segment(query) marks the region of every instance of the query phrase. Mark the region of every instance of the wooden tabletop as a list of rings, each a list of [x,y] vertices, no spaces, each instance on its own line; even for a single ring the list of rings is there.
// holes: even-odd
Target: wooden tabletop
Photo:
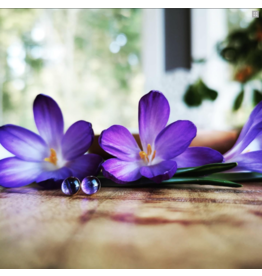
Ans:
[[[0,187],[0,268],[262,268],[262,183],[251,183],[237,189],[207,186],[187,185],[179,185],[167,188],[103,188],[96,194],[90,197],[80,194],[73,197],[65,197],[60,190],[44,190],[35,186],[29,186],[22,188],[4,189]]]

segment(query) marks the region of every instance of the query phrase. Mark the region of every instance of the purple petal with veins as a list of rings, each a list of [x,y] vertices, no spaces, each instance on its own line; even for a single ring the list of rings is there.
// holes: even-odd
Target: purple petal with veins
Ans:
[[[50,97],[46,95],[41,94],[36,97],[33,105],[34,117],[37,128],[41,137],[45,140],[47,144],[50,148],[54,148],[55,150],[59,150],[62,137],[63,137],[64,125],[63,116],[61,110],[56,102]]]
[[[195,138],[197,129],[193,123],[189,121],[184,121],[180,120],[173,123],[168,126],[162,130],[160,134],[156,137],[155,146],[156,154],[157,158],[162,158],[160,159],[167,160],[172,159],[182,153],[187,149],[194,138]]]
[[[149,93],[142,97],[139,103],[139,132],[142,145],[145,151],[149,143],[153,148],[153,145],[157,136],[165,127],[168,121],[170,113],[170,107],[168,101],[162,93],[158,91],[150,91]]]
[[[24,161],[15,157],[11,157],[0,160],[0,186],[6,187],[8,188],[15,187],[19,187],[30,184],[36,180],[37,176],[43,172],[43,168],[42,163],[38,162],[30,162]]]
[[[124,161],[116,158],[112,158],[105,161],[102,165],[102,167],[103,175],[108,178],[116,182],[116,183],[123,184],[129,182],[131,182],[137,180],[141,178],[140,169],[144,164],[142,160],[140,161],[132,161],[134,162]]]
[[[84,155],[90,147],[92,143],[94,138],[94,134],[91,123],[84,121],[78,121],[69,127],[62,139],[61,143],[62,147],[62,151],[63,157],[67,160],[73,160],[78,157]]]
[[[72,176],[72,171],[69,169],[65,167],[63,167],[53,171],[45,171],[38,175],[35,181],[38,183],[38,182],[42,182],[51,179],[55,181],[62,180],[68,177]]]
[[[256,124],[261,122],[262,120],[262,100],[254,109],[251,113],[247,121],[242,129],[242,130],[235,144],[236,145],[241,142],[248,132],[252,126],[256,125]]]
[[[171,178],[175,173],[177,169],[177,164],[176,162],[172,160],[167,160],[169,161],[163,161],[154,165],[150,166],[143,166],[140,170],[141,175],[148,178],[157,183],[159,183],[163,181],[163,180],[167,180]]]
[[[38,135],[24,128],[17,126],[11,124],[0,127],[0,142],[4,148],[19,158],[23,160],[30,161],[35,161],[39,162],[44,160],[50,153],[48,148],[44,140]]]
[[[260,150],[258,151],[249,152],[242,154],[238,155],[240,156],[235,157],[234,162],[238,162],[238,166],[226,172],[237,172],[250,171],[255,172],[262,173],[262,150]]]
[[[229,162],[233,161],[235,157],[242,153],[257,136],[262,133],[262,122],[259,123],[251,127],[244,137],[243,137],[241,141],[234,145],[232,149],[224,155],[225,160]]]
[[[177,167],[179,168],[190,167],[194,167],[206,165],[212,163],[219,163],[223,162],[223,155],[217,151],[213,149],[205,147],[189,147],[181,154],[173,159],[177,162]]]
[[[99,144],[103,150],[104,149],[107,152],[116,157],[122,160],[135,160],[140,161],[139,153],[141,150],[132,134],[124,127],[119,125],[113,125],[107,129],[102,132],[99,138]]]

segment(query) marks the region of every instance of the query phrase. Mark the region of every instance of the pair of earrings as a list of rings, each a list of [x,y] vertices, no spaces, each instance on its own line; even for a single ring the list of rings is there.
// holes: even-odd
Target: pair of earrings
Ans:
[[[83,179],[81,183],[79,179],[75,177],[72,176],[67,178],[62,182],[61,189],[64,194],[71,196],[77,194],[81,188],[83,192],[88,195],[91,195],[97,192],[98,192],[101,187],[101,184],[98,178],[93,176],[88,176]]]

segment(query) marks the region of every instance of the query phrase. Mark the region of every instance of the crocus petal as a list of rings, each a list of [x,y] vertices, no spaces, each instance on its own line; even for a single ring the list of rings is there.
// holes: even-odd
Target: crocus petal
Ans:
[[[163,180],[167,180],[171,178],[175,173],[177,169],[177,165],[175,161],[171,160],[166,160],[168,161],[163,161],[157,164],[150,166],[145,166],[140,169],[140,174],[148,178],[157,183],[159,183],[163,181]]]
[[[139,132],[141,141],[144,151],[146,151],[148,143],[153,147],[155,139],[160,132],[164,129],[168,121],[170,113],[170,108],[169,104],[167,100],[163,94],[157,91],[150,91],[149,93],[142,97],[139,103]]]
[[[57,170],[49,171],[45,171],[40,174],[36,179],[36,183],[41,182],[51,179],[54,181],[62,180],[68,177],[73,176],[73,175],[70,169],[65,167],[63,167]]]
[[[63,137],[62,140],[62,149],[63,157],[67,160],[72,160],[84,154],[88,150],[92,143],[94,138],[94,134],[91,123],[84,121],[79,121],[75,123],[67,130],[67,131]]]
[[[35,181],[39,174],[41,174],[43,170],[43,169],[41,165],[43,164],[39,162],[29,162],[21,160],[15,157],[11,157],[0,160],[0,186],[6,187],[8,188],[15,187],[19,187],[30,184]]]
[[[230,150],[224,155],[226,160],[229,160],[235,156],[236,156],[242,152],[257,136],[261,135],[261,126],[260,122],[262,121],[262,100],[253,110],[249,117],[248,121],[247,121],[242,129],[240,134],[235,144],[231,150]]]
[[[99,143],[102,148],[103,149],[110,154],[122,160],[130,161],[133,160],[140,160],[139,153],[142,150],[138,147],[137,143],[132,135],[125,127],[118,125],[113,125],[107,129],[102,132],[99,138]]]
[[[57,103],[50,97],[42,94],[37,96],[35,100],[33,105],[34,117],[36,125],[40,135],[46,142],[49,147],[58,150],[60,145],[61,140],[63,136],[64,123],[62,113]]]
[[[231,172],[250,171],[255,172],[262,173],[262,151],[260,150],[258,151],[250,152],[238,155],[235,159],[234,157],[234,162],[238,162],[238,166],[229,171]]]
[[[251,151],[260,150],[262,150],[262,133],[258,135],[254,140],[248,147],[249,149],[251,145]]]
[[[236,144],[238,144],[245,136],[252,126],[262,121],[262,100],[253,110],[250,115],[248,120],[245,124],[237,140]]]
[[[122,184],[129,182],[135,181],[141,177],[140,171],[140,167],[143,165],[143,161],[131,162],[120,160],[116,158],[106,160],[102,165],[102,168],[103,174],[105,177],[110,179],[117,183]]]
[[[261,122],[254,125],[253,125],[245,135],[242,140],[235,144],[231,150],[224,155],[225,160],[229,162],[230,161],[235,157],[243,152],[256,137],[262,133],[262,122]]]
[[[38,135],[24,128],[18,126],[12,125],[7,125],[0,127],[0,142],[7,150],[21,159],[28,161],[42,161],[50,155],[48,148],[44,140]]]
[[[0,160],[8,157],[14,157],[14,154],[13,154],[8,151],[0,144]]]
[[[155,143],[156,156],[158,159],[169,160],[174,158],[186,150],[196,135],[197,130],[195,125],[192,122],[184,120],[184,121],[180,120],[173,123],[164,128],[157,137]]]
[[[194,167],[201,166],[212,163],[219,163],[223,161],[223,155],[217,151],[210,148],[204,147],[189,147],[181,154],[173,159],[177,162],[177,167],[179,168],[190,167]]]
[[[82,180],[84,177],[94,175],[92,176],[96,176],[99,172],[100,171],[103,160],[101,156],[94,154],[86,154],[74,160],[69,162],[66,166],[72,171],[73,175]]]

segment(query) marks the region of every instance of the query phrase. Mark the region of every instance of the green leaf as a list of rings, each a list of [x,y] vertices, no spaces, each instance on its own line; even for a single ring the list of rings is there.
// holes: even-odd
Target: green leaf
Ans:
[[[190,85],[187,89],[184,96],[184,101],[188,106],[193,107],[200,106],[202,102],[202,96],[199,92],[196,86],[194,85]]]
[[[142,178],[136,181],[127,183],[125,184],[118,184],[111,180],[103,177],[98,176],[101,182],[102,187],[117,187],[128,188],[141,187],[139,188],[146,187],[153,187],[164,188],[164,187],[176,184],[176,185],[181,184],[187,184],[206,185],[221,186],[232,187],[239,188],[237,187],[242,187],[242,185],[231,181],[226,180],[222,180],[210,178],[198,178],[190,177],[172,178],[168,180],[166,180],[160,183],[156,183],[146,178]]]
[[[234,163],[215,163],[197,167],[186,168],[182,168],[178,169],[174,177],[189,176],[201,176],[208,175],[224,171],[226,171],[233,168],[237,166],[237,163],[233,162]]]
[[[218,92],[212,89],[209,89],[208,87],[208,95],[206,96],[208,96],[210,100],[214,101],[217,97],[218,96]]]
[[[253,93],[253,104],[256,105],[261,101],[262,101],[262,93],[260,91],[256,90],[254,90]]]
[[[192,85],[188,86],[184,96],[184,101],[188,106],[192,107],[201,105],[203,100],[209,100],[213,101],[217,98],[218,94],[216,90],[211,89],[205,84],[201,78],[200,78]]]
[[[242,104],[244,96],[244,91],[243,88],[236,98],[233,105],[233,111],[237,111],[240,107]]]
[[[209,185],[220,186],[237,187],[242,187],[242,185],[231,181],[226,180],[222,180],[210,178],[200,178],[188,177],[185,177],[181,178],[172,178],[168,180],[161,182],[165,184],[167,183],[184,184]]]
[[[201,95],[202,94],[204,99],[207,99],[213,101],[217,98],[218,94],[217,91],[214,90],[209,88],[203,81],[202,79],[199,79],[198,89],[201,91]]]
[[[218,173],[217,174],[213,174],[212,177],[214,179],[221,180],[225,180],[241,182],[252,182],[259,181],[259,183],[262,179],[262,174],[260,173],[220,173],[222,174]]]

